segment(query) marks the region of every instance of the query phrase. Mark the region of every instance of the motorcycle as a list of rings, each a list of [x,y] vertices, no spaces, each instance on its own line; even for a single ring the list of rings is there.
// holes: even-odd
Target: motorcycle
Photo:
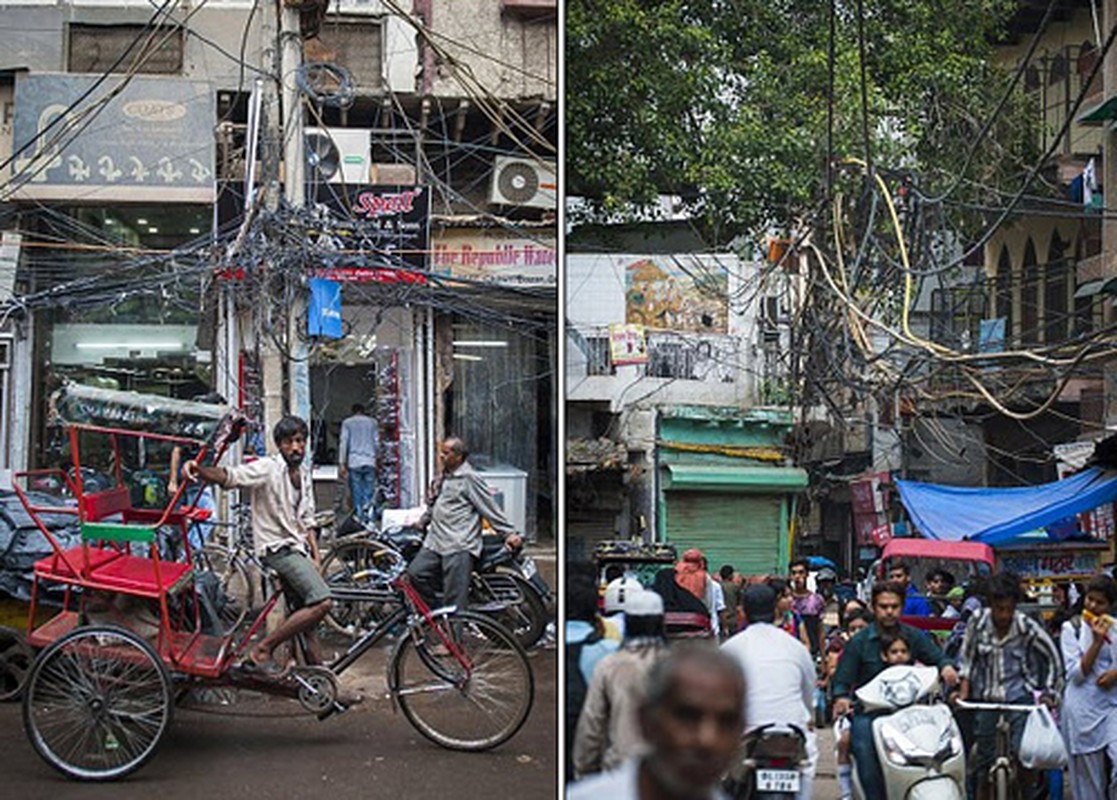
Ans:
[[[506,627],[525,648],[533,647],[544,634],[554,603],[554,596],[533,559],[520,548],[510,551],[499,537],[484,536],[481,556],[477,561],[471,577],[469,609],[490,615]],[[382,531],[371,530],[337,540],[323,566],[328,582],[333,569],[330,565],[371,558],[369,546],[378,542],[397,552],[410,564],[421,547],[424,533],[415,527],[393,526]],[[333,620],[346,629],[358,624],[360,615],[374,609],[360,607],[353,604],[336,609]]]
[[[805,732],[796,725],[779,726],[769,723],[749,732],[744,739],[741,758],[733,767],[723,784],[724,791],[734,800],[795,800],[801,788],[801,772],[808,764]]]
[[[936,701],[939,688],[938,669],[926,666],[893,666],[883,671],[855,693],[865,712],[884,711],[893,712],[876,718],[871,722],[874,745],[882,769],[885,797],[871,800],[962,800],[965,796],[965,759],[961,733],[950,709],[945,703]],[[854,765],[854,798],[867,800]]]

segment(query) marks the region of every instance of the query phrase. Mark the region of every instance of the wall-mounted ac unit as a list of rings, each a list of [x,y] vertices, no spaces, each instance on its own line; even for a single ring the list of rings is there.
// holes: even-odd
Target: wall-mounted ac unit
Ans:
[[[313,183],[367,184],[370,179],[370,131],[366,129],[328,128],[307,127],[305,131],[305,155],[307,179]]]
[[[557,204],[557,184],[555,163],[551,162],[541,162],[533,159],[499,156],[494,159],[493,175],[489,199],[490,203],[514,206],[522,206],[547,209],[555,209]]]

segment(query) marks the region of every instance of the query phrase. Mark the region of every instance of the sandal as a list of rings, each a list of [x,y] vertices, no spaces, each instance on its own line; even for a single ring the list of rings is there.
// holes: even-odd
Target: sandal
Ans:
[[[246,672],[260,675],[266,677],[278,678],[287,674],[288,669],[271,660],[260,663],[255,662],[251,658],[247,658],[238,664],[238,668]]]

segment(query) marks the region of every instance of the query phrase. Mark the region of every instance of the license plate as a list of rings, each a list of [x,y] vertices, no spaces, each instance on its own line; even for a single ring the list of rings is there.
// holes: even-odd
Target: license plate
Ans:
[[[798,792],[800,787],[800,773],[795,770],[783,770],[759,769],[756,773],[756,787],[758,791]]]
[[[538,568],[533,559],[529,556],[524,556],[521,562],[521,567],[525,578],[530,579],[538,573]]]

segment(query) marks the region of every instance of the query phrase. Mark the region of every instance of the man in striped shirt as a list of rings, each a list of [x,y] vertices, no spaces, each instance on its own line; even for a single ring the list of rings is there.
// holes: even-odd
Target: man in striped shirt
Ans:
[[[986,590],[989,606],[974,614],[967,625],[962,645],[960,673],[963,699],[988,702],[1032,705],[1036,693],[1053,706],[1062,694],[1064,673],[1058,648],[1041,623],[1017,610],[1021,595],[1019,580],[1013,573],[1002,572],[989,579]],[[979,800],[989,795],[985,778],[996,755],[996,726],[1000,711],[976,711],[974,719],[976,754],[974,765]],[[1026,718],[1026,713],[1008,714],[1012,732],[1012,751],[1018,753]],[[1020,785],[1030,785],[1025,775]]]

